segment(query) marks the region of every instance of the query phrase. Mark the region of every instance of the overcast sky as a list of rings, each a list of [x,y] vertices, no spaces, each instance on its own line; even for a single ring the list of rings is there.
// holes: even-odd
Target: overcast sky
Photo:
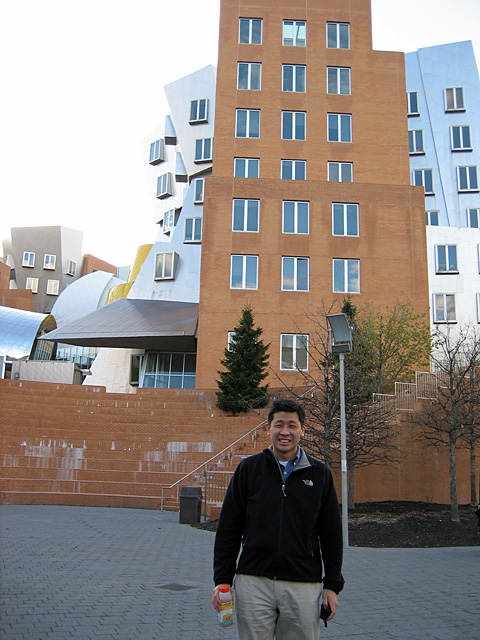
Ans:
[[[158,227],[153,222],[151,196],[147,190],[145,162],[140,153],[140,143],[163,117],[167,108],[162,86],[209,64],[217,64],[219,0],[24,0],[0,0],[1,111],[0,126],[0,238],[8,237],[11,226],[63,225],[84,231],[84,253],[91,253],[118,266],[130,264],[139,245],[156,241]],[[380,50],[414,51],[418,48],[464,40],[473,40],[478,65],[480,58],[480,0],[372,0],[373,46]]]

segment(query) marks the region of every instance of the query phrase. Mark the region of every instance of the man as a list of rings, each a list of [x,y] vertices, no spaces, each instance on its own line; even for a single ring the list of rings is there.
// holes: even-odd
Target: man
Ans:
[[[341,569],[343,552],[340,510],[331,474],[325,464],[305,454],[298,444],[305,431],[305,412],[299,404],[290,400],[276,399],[269,410],[267,431],[272,445],[260,453],[245,459],[239,464],[227,491],[217,529],[214,552],[214,588],[211,602],[217,611],[221,608],[218,593],[220,584],[232,585],[235,574],[235,608],[239,640],[318,640],[320,623],[319,617],[321,602],[332,610],[326,620],[334,618],[338,604],[337,596],[344,584]],[[237,563],[240,546],[242,551]]]

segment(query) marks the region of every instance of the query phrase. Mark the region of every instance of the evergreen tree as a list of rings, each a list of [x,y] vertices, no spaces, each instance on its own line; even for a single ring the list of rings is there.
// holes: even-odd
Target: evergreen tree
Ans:
[[[229,411],[235,414],[247,411],[252,408],[266,407],[268,400],[268,385],[260,386],[261,382],[266,378],[269,357],[268,352],[269,345],[265,345],[260,337],[264,330],[259,327],[255,328],[252,307],[248,304],[243,309],[239,324],[235,329],[229,345],[225,350],[221,364],[226,370],[217,372],[220,376],[220,380],[217,380],[219,390],[217,394],[217,407],[224,411]]]

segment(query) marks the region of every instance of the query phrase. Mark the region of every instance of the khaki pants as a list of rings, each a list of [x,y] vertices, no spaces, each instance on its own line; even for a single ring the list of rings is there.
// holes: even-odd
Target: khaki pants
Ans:
[[[322,583],[307,583],[278,580],[272,580],[267,578],[238,574],[235,580],[235,607],[237,626],[238,640],[318,640],[319,636],[320,620],[319,616],[321,603]]]

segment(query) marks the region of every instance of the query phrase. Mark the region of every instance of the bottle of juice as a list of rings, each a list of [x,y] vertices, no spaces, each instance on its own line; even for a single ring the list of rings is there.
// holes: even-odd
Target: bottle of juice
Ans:
[[[221,626],[225,627],[233,624],[233,600],[229,585],[220,585],[219,594],[220,599],[222,602],[221,609],[218,613],[218,621]]]

